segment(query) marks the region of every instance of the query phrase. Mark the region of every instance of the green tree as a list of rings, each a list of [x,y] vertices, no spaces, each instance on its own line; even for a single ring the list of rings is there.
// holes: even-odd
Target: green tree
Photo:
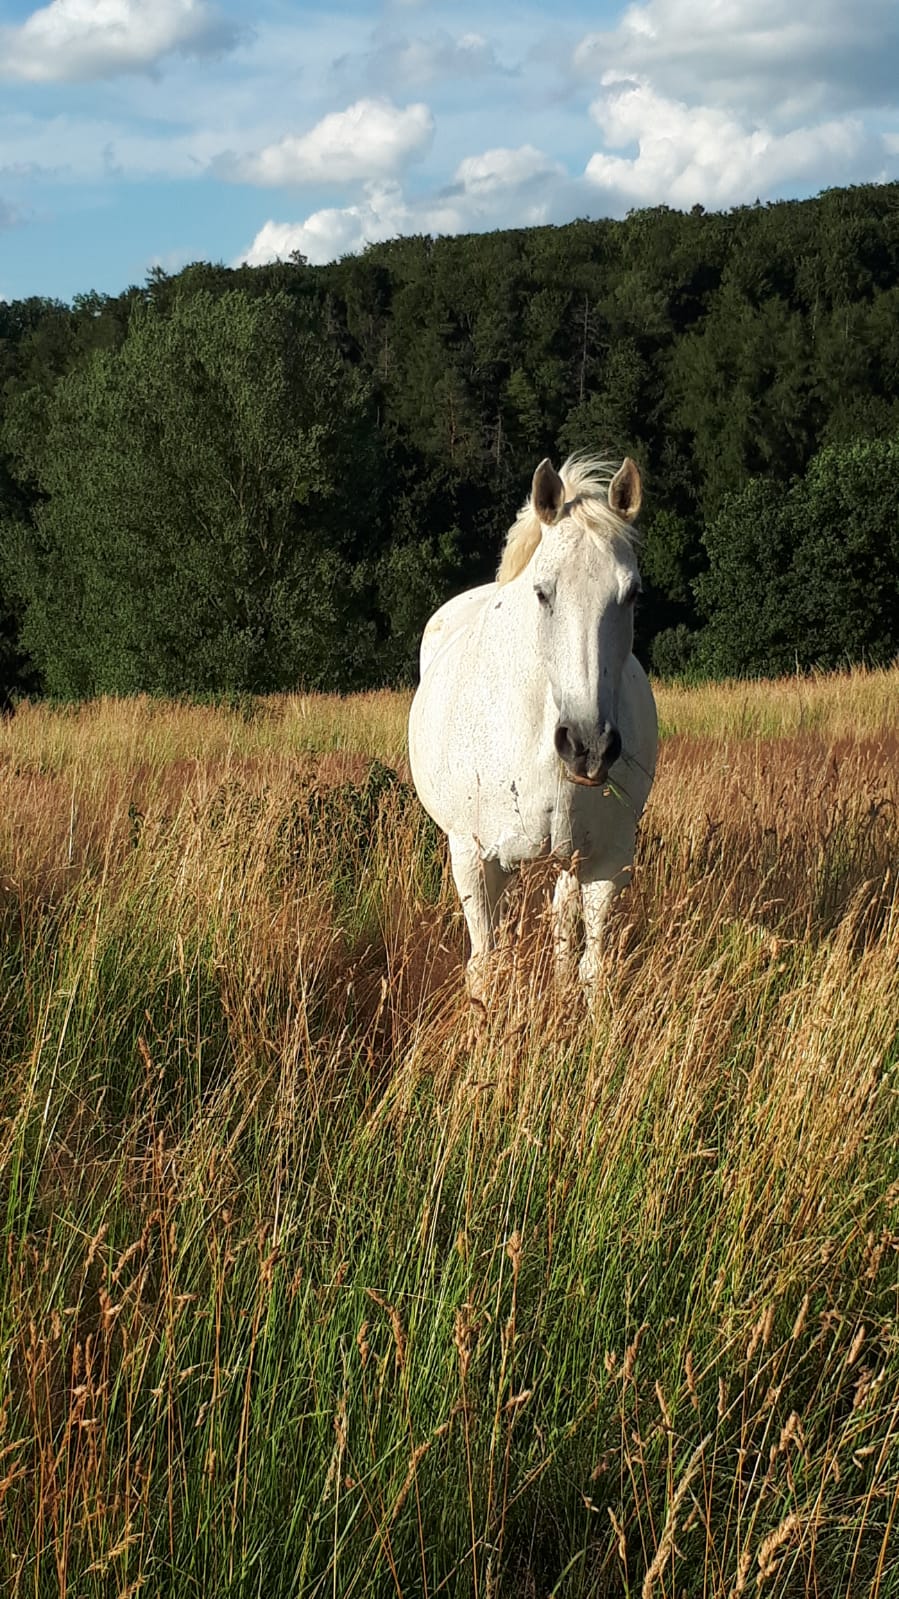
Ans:
[[[351,687],[369,673],[375,628],[366,617],[367,564],[378,547],[377,482],[366,383],[299,326],[288,298],[200,292],[163,314],[148,305],[135,311],[122,350],[100,353],[59,381],[47,396],[28,389],[10,407],[5,430],[7,447],[20,473],[32,475],[41,495],[30,520],[6,519],[0,556],[4,582],[24,603],[23,641],[53,694],[78,697],[100,692],[274,689],[301,684]]]
[[[808,330],[803,318],[781,299],[770,298],[757,308],[730,282],[717,294],[713,308],[701,328],[681,338],[670,359],[670,382],[675,401],[675,422],[690,434],[700,477],[700,492],[706,515],[715,515],[725,495],[743,487],[750,477],[766,471],[785,479],[804,469],[818,439],[819,415],[811,366]]]
[[[460,559],[457,545],[458,529],[450,529],[437,541],[427,538],[401,543],[392,543],[379,560],[376,570],[378,608],[386,626],[386,634],[379,650],[379,671],[384,681],[412,683],[417,677],[420,640],[427,620],[452,592],[466,586],[458,581]]]
[[[729,497],[705,535],[710,568],[695,582],[699,604],[706,621],[700,644],[701,664],[714,675],[773,674],[814,667],[834,668],[862,660],[883,664],[899,653],[899,437],[824,449],[786,492],[775,480],[753,479],[742,493]]]
[[[10,647],[0,681],[16,681],[18,630],[46,661],[71,658],[52,681],[96,685],[382,681],[410,670],[425,609],[493,571],[499,543],[541,456],[583,449],[638,458],[645,480],[644,602],[638,614],[638,647],[665,670],[692,670],[699,618],[693,593],[720,518],[735,517],[734,590],[732,640],[746,626],[771,644],[721,642],[722,658],[792,664],[815,651],[803,636],[805,588],[785,605],[779,592],[814,529],[803,529],[789,483],[801,477],[812,494],[811,461],[821,449],[895,437],[899,419],[899,185],[883,183],[713,215],[661,206],[633,212],[623,222],[588,221],[456,238],[398,238],[321,269],[299,259],[251,269],[197,262],[114,297],[83,294],[70,306],[38,299],[0,305],[0,518],[9,523],[0,578],[0,635]],[[759,622],[758,574],[771,566],[771,617]],[[755,518],[756,556],[741,568],[746,510]],[[727,590],[730,555],[721,550],[715,579]],[[711,639],[715,588],[703,590]],[[817,611],[818,652],[829,649]]]

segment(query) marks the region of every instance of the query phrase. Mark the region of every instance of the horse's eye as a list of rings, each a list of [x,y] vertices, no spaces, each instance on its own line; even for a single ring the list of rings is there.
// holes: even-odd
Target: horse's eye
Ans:
[[[535,594],[540,605],[545,608],[550,608],[550,597],[546,590],[539,586],[535,586]]]
[[[639,580],[634,579],[629,584],[622,598],[622,603],[626,605],[632,605],[642,593],[642,588]]]

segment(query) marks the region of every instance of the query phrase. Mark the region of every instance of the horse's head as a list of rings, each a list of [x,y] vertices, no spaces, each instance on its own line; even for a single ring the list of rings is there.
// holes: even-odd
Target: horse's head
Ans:
[[[628,457],[608,485],[607,498],[578,490],[577,474],[563,467],[564,478],[544,459],[534,474],[530,506],[541,525],[541,537],[522,579],[532,583],[537,619],[537,648],[551,687],[557,713],[554,744],[571,780],[589,785],[601,785],[622,750],[618,719],[621,677],[633,647],[634,603],[641,585],[629,527],[639,511],[642,491],[639,470]]]

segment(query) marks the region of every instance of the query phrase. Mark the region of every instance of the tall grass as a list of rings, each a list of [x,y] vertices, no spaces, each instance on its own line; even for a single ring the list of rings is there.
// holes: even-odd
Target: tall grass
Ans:
[[[235,696],[219,705],[163,702],[145,696],[124,700],[106,699],[60,707],[45,702],[23,703],[13,721],[0,721],[0,762],[46,774],[64,771],[81,785],[92,774],[105,780],[111,769],[141,778],[181,762],[221,763],[281,759],[303,762],[326,751],[402,764],[410,693],[383,691],[345,697],[326,695]],[[708,736],[718,739],[781,736],[815,731],[829,738],[895,731],[899,698],[899,665],[887,670],[854,669],[840,675],[798,676],[792,679],[731,681],[691,688],[672,683],[654,685],[663,733]]]
[[[617,912],[595,1011],[551,983],[543,865],[525,874],[512,903],[487,1019],[473,1018],[462,993],[463,930],[440,840],[393,766],[402,758],[402,698],[309,702],[306,736],[287,702],[232,711],[113,703],[68,715],[29,707],[3,730],[0,825],[3,1079],[0,1088],[0,1278],[0,1550],[7,1592],[17,1595],[386,1595],[681,1596],[899,1595],[899,903],[899,740],[858,692],[841,721],[835,683],[826,728],[767,738],[714,731],[715,701],[694,700],[692,731],[666,740],[631,890]]]
[[[663,732],[699,733],[723,737],[777,736],[814,731],[828,737],[895,730],[899,697],[899,664],[889,669],[874,670],[858,667],[841,674],[812,674],[774,680],[731,680],[694,688],[669,683],[656,688]]]

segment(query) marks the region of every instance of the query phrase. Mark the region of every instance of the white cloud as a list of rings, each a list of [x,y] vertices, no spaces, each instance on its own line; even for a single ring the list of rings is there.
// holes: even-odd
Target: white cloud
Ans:
[[[386,100],[362,99],[341,112],[328,113],[305,135],[286,137],[253,155],[241,158],[222,158],[220,169],[228,178],[268,186],[314,183],[344,183],[362,179],[386,178],[426,153],[433,136],[433,119],[427,106],[419,102],[400,109]]]
[[[762,124],[745,122],[732,113],[711,106],[691,106],[661,96],[646,81],[620,80],[609,74],[605,94],[591,105],[591,113],[602,132],[604,144],[614,149],[637,146],[635,156],[614,156],[602,151],[591,156],[584,175],[593,184],[638,203],[667,202],[683,208],[698,203],[715,208],[777,193],[788,185],[853,179],[858,158],[869,147],[862,125],[854,119],[843,118],[776,134]]]
[[[789,122],[895,102],[895,86],[899,72],[899,8],[893,0],[792,0],[788,7],[783,0],[650,0],[627,7],[617,28],[588,34],[574,52],[575,69],[600,80],[609,70],[649,78],[662,94],[706,104],[723,104],[764,115],[770,123]]]
[[[516,149],[496,148],[462,160],[456,171],[455,181],[469,197],[486,199],[513,188],[518,191],[551,178],[566,178],[564,168],[531,145],[527,144]]]
[[[321,264],[360,250],[367,244],[422,230],[437,233],[460,232],[462,214],[451,204],[438,201],[417,207],[409,206],[397,183],[366,184],[363,200],[347,207],[323,209],[296,223],[266,222],[241,260],[252,266],[287,257],[297,249],[313,264]]]
[[[363,236],[362,211],[357,206],[341,210],[332,208],[314,213],[303,222],[285,223],[268,220],[258,232],[248,250],[233,264],[257,266],[276,261],[286,261],[297,252],[314,265],[323,264],[360,249],[367,240]]]
[[[209,54],[232,48],[237,41],[238,31],[219,17],[207,0],[52,0],[49,5],[32,13],[21,26],[0,28],[0,74],[33,82],[74,81],[105,77],[119,73],[150,71],[165,56],[177,51],[186,54]]]
[[[518,149],[496,149],[463,160],[457,167],[453,183],[441,194],[409,202],[397,183],[368,183],[361,201],[343,208],[321,209],[298,223],[266,222],[241,260],[253,265],[286,258],[297,249],[313,264],[322,264],[373,243],[410,233],[455,234],[475,228],[538,224],[568,210],[571,185],[562,167],[528,144]]]

